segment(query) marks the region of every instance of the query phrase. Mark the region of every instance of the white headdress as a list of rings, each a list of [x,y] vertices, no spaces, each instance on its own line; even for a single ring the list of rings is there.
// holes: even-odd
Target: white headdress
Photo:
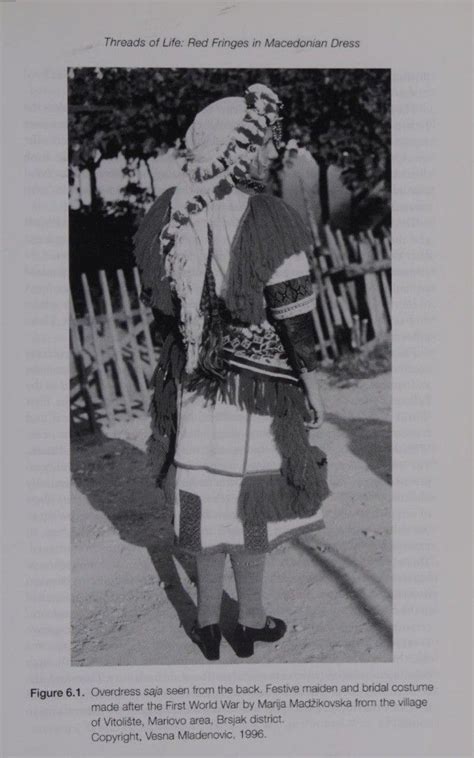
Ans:
[[[179,298],[181,306],[181,329],[187,352],[186,371],[190,373],[197,367],[204,320],[200,307],[201,297],[209,251],[208,234],[208,206],[222,201],[231,194],[237,183],[247,177],[253,153],[263,142],[266,129],[279,123],[279,98],[266,85],[256,84],[248,88],[244,98],[236,97],[224,98],[213,103],[198,114],[186,135],[187,161],[184,174],[173,195],[169,222],[162,231],[161,239],[166,271]],[[217,217],[213,207],[214,222]],[[223,213],[226,203],[222,202]]]

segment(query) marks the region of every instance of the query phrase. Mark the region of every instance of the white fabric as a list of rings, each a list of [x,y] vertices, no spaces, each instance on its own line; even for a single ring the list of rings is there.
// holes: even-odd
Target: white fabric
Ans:
[[[208,549],[220,545],[244,547],[243,525],[238,516],[238,502],[243,474],[248,473],[280,471],[281,457],[277,449],[271,429],[272,418],[247,412],[235,406],[218,402],[214,405],[206,403],[203,398],[192,393],[183,392],[179,413],[179,424],[175,460],[177,466],[175,508],[175,528],[179,538],[180,512],[179,490],[194,493],[201,500],[201,549]],[[234,234],[248,199],[243,193],[234,192],[234,200],[238,201],[238,195],[243,196],[240,204],[229,205],[221,241],[215,245],[216,283],[219,294],[223,292],[228,268],[230,247]],[[297,518],[268,524],[267,531],[270,544],[284,538],[294,530],[315,529],[322,527],[322,518],[320,510],[317,515],[306,518]],[[278,268],[270,282],[276,283],[308,274],[309,267],[305,252],[290,257]]]
[[[276,447],[271,430],[272,417],[253,414],[234,406],[218,402],[214,405],[206,405],[204,399],[186,391],[180,407],[178,440],[175,457],[176,468],[175,527],[178,538],[180,525],[180,490],[193,493],[201,499],[201,544],[203,549],[211,548],[221,544],[243,547],[244,543],[244,534],[242,522],[238,516],[238,503],[243,473],[279,471],[281,466],[281,457]],[[320,510],[317,515],[306,518],[297,518],[268,524],[268,538],[270,543],[289,532],[317,525],[322,518]]]
[[[190,374],[197,364],[204,319],[200,311],[200,303],[209,249],[208,236],[208,223],[215,237],[215,246],[221,251],[221,255],[228,257],[231,243],[242,214],[245,210],[248,199],[243,193],[234,190],[229,195],[206,206],[201,212],[190,215],[188,223],[181,225],[176,232],[172,253],[166,257],[167,274],[171,277],[181,304],[181,316],[187,344],[187,370]],[[195,163],[205,162],[228,143],[234,130],[245,116],[246,106],[244,98],[234,97],[219,100],[199,112],[186,135],[186,146]],[[171,203],[171,214],[182,207],[196,195],[204,195],[216,183],[214,179],[203,182],[193,182],[185,171],[174,192]]]
[[[246,211],[250,196],[236,188],[231,194],[219,201],[212,203],[208,209],[208,220],[213,233],[213,256],[212,267],[218,296],[225,297],[231,247],[241,221]]]
[[[290,256],[278,267],[268,282],[268,285],[272,285],[310,274],[310,270],[308,260],[305,252],[301,252]]]
[[[211,160],[226,147],[236,126],[243,120],[246,112],[246,104],[243,97],[227,97],[214,102],[198,113],[186,134],[185,141],[189,159],[198,164]]]
[[[241,483],[241,478],[214,474],[203,470],[191,470],[178,468],[176,474],[176,483],[177,493],[175,509],[175,527],[178,538],[180,523],[180,503],[179,490],[191,492],[199,497],[201,501],[201,520],[200,524],[201,538],[201,545],[203,549],[213,547],[222,543],[237,545],[243,545],[244,541],[243,526],[237,515],[239,494]]]
[[[187,370],[189,374],[196,367],[201,339],[204,318],[200,310],[200,303],[209,249],[208,238],[208,224],[212,230],[217,263],[222,270],[227,270],[230,254],[230,247],[241,219],[246,209],[249,198],[246,194],[238,190],[233,190],[229,195],[212,203],[199,213],[190,216],[188,223],[181,226],[176,233],[173,254],[166,257],[167,274],[171,277],[181,304],[181,316],[187,341]],[[194,183],[185,175],[173,194],[171,205],[172,213],[175,202],[179,207],[184,198],[199,191]],[[213,272],[217,277],[216,281],[222,289],[224,282],[217,266],[213,266]]]
[[[210,468],[231,474],[242,474],[244,469],[245,450],[248,418],[246,412],[235,406],[217,402],[215,405],[207,404],[201,396],[185,391],[180,408],[178,433],[176,445],[175,459],[176,465]]]
[[[178,466],[199,468],[239,476],[250,472],[279,471],[281,460],[271,429],[272,417],[257,414],[253,415],[236,406],[221,402],[214,405],[209,404],[201,397],[189,392],[184,392],[179,415],[179,427],[176,446],[175,461]]]

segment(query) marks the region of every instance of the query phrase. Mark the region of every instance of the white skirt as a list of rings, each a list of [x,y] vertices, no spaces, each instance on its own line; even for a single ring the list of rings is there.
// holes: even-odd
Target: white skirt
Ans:
[[[180,406],[175,460],[176,468],[175,526],[178,545],[192,552],[205,552],[246,550],[260,552],[273,548],[279,543],[300,533],[324,528],[320,510],[314,516],[269,522],[263,525],[248,527],[240,519],[238,511],[239,495],[243,477],[254,474],[275,474],[281,470],[281,457],[274,440],[271,429],[272,417],[251,413],[236,406],[221,402],[209,404],[200,396],[190,392],[184,392]]]

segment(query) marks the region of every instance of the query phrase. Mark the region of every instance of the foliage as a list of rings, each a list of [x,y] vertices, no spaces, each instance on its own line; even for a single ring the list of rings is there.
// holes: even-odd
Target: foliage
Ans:
[[[94,171],[102,159],[115,157],[121,152],[127,160],[139,159],[145,162],[182,138],[197,112],[219,97],[241,95],[247,86],[257,81],[268,84],[278,93],[284,104],[283,117],[287,137],[294,137],[310,150],[320,165],[336,165],[341,168],[344,182],[352,192],[367,193],[382,180],[389,180],[390,156],[390,71],[383,69],[219,69],[79,68],[69,70],[69,144],[71,164]]]
[[[132,238],[137,222],[137,211],[130,203],[123,201],[118,203],[100,203],[96,209],[86,208],[79,210],[70,210],[69,216],[70,261],[69,272],[71,290],[78,315],[83,315],[85,308],[84,296],[81,280],[81,273],[87,274],[94,302],[97,306],[101,300],[101,292],[96,271],[103,269],[111,273],[120,268],[130,272],[134,264]],[[118,287],[115,275],[109,279],[112,297],[114,301],[118,299]],[[128,290],[133,293],[133,286]],[[103,306],[98,309],[103,312]]]
[[[340,166],[345,185],[363,201],[381,182],[389,192],[390,144],[390,71],[382,69],[261,69],[71,68],[68,73],[69,121],[69,176],[72,184],[75,171],[88,169],[91,182],[91,205],[70,212],[71,286],[80,298],[80,272],[93,272],[100,268],[129,268],[132,264],[132,238],[137,221],[154,196],[154,187],[148,161],[170,147],[178,148],[196,113],[208,104],[221,97],[241,95],[250,84],[260,81],[272,87],[283,101],[283,139],[294,137],[309,149],[319,164],[323,181],[329,164]],[[122,154],[126,161],[124,173],[128,178],[120,202],[104,203],[97,190],[96,171],[102,160],[114,158]],[[141,161],[149,170],[151,194],[135,181],[135,170]],[[278,163],[271,174],[274,187],[278,185]]]

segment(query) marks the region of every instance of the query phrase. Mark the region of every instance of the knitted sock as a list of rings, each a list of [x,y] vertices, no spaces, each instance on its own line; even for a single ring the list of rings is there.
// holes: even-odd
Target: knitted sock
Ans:
[[[201,628],[208,625],[219,623],[223,588],[223,577],[226,554],[222,552],[210,554],[201,554],[196,557],[198,582],[198,624]]]
[[[243,552],[231,553],[231,561],[234,574],[239,604],[239,624],[255,628],[261,628],[265,626],[266,620],[266,613],[262,603],[263,578],[265,561],[265,554],[258,554]]]

